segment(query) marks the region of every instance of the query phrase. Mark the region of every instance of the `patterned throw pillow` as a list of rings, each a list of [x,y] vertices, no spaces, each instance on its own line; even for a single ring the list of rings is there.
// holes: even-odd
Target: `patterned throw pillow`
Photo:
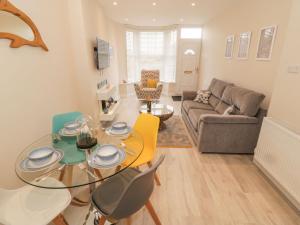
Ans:
[[[209,91],[205,91],[201,90],[197,92],[197,95],[195,99],[194,100],[194,101],[206,104],[210,103],[209,102],[209,97],[211,96],[211,92]]]
[[[229,115],[233,114],[234,110],[234,105],[233,105],[229,107],[224,111],[223,115]]]

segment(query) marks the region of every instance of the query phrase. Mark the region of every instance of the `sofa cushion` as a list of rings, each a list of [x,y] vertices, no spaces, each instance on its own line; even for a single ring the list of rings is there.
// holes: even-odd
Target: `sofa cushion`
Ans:
[[[235,106],[234,105],[230,105],[222,101],[221,100],[215,109],[215,111],[219,113],[220,114],[224,114],[224,113],[228,108],[232,106],[234,107],[232,112],[229,114],[234,115],[242,115],[242,114],[239,109]]]
[[[221,100],[213,95],[211,95],[209,99],[209,104],[215,109],[220,101]]]
[[[220,114],[224,114],[224,113],[229,106],[230,108],[230,105],[224,102],[220,101],[216,108],[215,107],[215,111],[219,113]]]
[[[215,97],[216,97],[220,99],[221,99],[222,96],[224,91],[227,86],[232,86],[233,84],[214,78],[211,83],[209,87],[209,89]]]
[[[239,87],[233,86],[227,86],[225,90],[222,97],[222,101],[230,105],[234,105],[241,113],[241,114],[249,116],[255,116],[260,108],[260,104],[261,104],[265,97],[263,94],[255,92],[254,91]]]
[[[198,130],[198,123],[200,120],[200,116],[206,114],[212,114],[214,115],[219,113],[216,112],[211,110],[199,109],[190,109],[188,115],[190,121],[193,127],[197,132]]]
[[[197,102],[190,100],[185,100],[184,102],[183,100],[182,106],[184,110],[188,113],[190,109],[198,109],[213,110],[212,106],[211,106],[207,104]]]

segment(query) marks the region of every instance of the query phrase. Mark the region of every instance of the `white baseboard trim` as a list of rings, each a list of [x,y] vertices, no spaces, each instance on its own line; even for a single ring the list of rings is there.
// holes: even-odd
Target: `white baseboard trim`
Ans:
[[[258,167],[265,176],[273,185],[283,196],[297,212],[300,216],[300,203],[292,196],[290,194],[271,174],[255,159],[253,159],[253,163]]]

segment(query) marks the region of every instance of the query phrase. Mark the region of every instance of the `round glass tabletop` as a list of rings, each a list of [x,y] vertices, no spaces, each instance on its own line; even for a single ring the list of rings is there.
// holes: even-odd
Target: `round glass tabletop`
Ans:
[[[140,156],[144,148],[143,137],[135,131],[131,131],[127,137],[123,136],[110,135],[106,131],[99,129],[96,136],[97,136],[98,144],[90,150],[81,150],[76,147],[76,137],[65,137],[54,134],[50,134],[43,137],[26,147],[17,158],[15,165],[15,170],[18,177],[23,181],[28,184],[42,188],[54,189],[71,188],[84,186],[96,183],[102,181],[123,171],[130,167]],[[120,163],[109,164],[109,166],[90,166],[93,164],[89,162],[96,148],[104,145],[113,145],[118,147],[122,152],[122,159]],[[32,151],[36,149],[45,148],[45,147],[57,149],[57,152],[51,156],[55,159],[51,164],[51,159],[46,167],[38,169],[30,167],[30,163],[28,157],[32,155]],[[54,182],[58,180],[62,182]],[[55,178],[53,179],[46,179],[48,178]]]
[[[160,117],[167,115],[173,114],[174,112],[174,108],[172,106],[164,104],[156,103],[152,103],[151,106],[151,112],[150,112],[152,115]],[[140,111],[142,113],[150,113],[147,111],[148,109],[148,108],[147,104],[145,104],[141,106]]]

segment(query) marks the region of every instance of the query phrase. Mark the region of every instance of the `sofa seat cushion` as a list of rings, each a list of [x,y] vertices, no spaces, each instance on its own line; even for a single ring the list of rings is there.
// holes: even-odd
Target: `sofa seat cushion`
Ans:
[[[188,116],[190,121],[192,125],[196,132],[197,130],[198,132],[198,124],[200,120],[201,115],[208,114],[214,115],[218,114],[218,113],[212,110],[198,109],[190,109],[188,113]]]
[[[209,110],[213,110],[213,107],[207,104],[197,102],[190,100],[185,100],[184,102],[183,100],[182,106],[186,113],[188,113],[190,109],[200,109]]]
[[[234,105],[241,113],[241,114],[249,116],[256,116],[261,104],[265,97],[263,94],[255,92],[254,91],[239,87],[233,86],[228,86],[224,91],[222,98],[222,101],[230,105]]]
[[[142,91],[151,92],[155,92],[156,90],[156,88],[153,88],[146,87],[142,88]]]

